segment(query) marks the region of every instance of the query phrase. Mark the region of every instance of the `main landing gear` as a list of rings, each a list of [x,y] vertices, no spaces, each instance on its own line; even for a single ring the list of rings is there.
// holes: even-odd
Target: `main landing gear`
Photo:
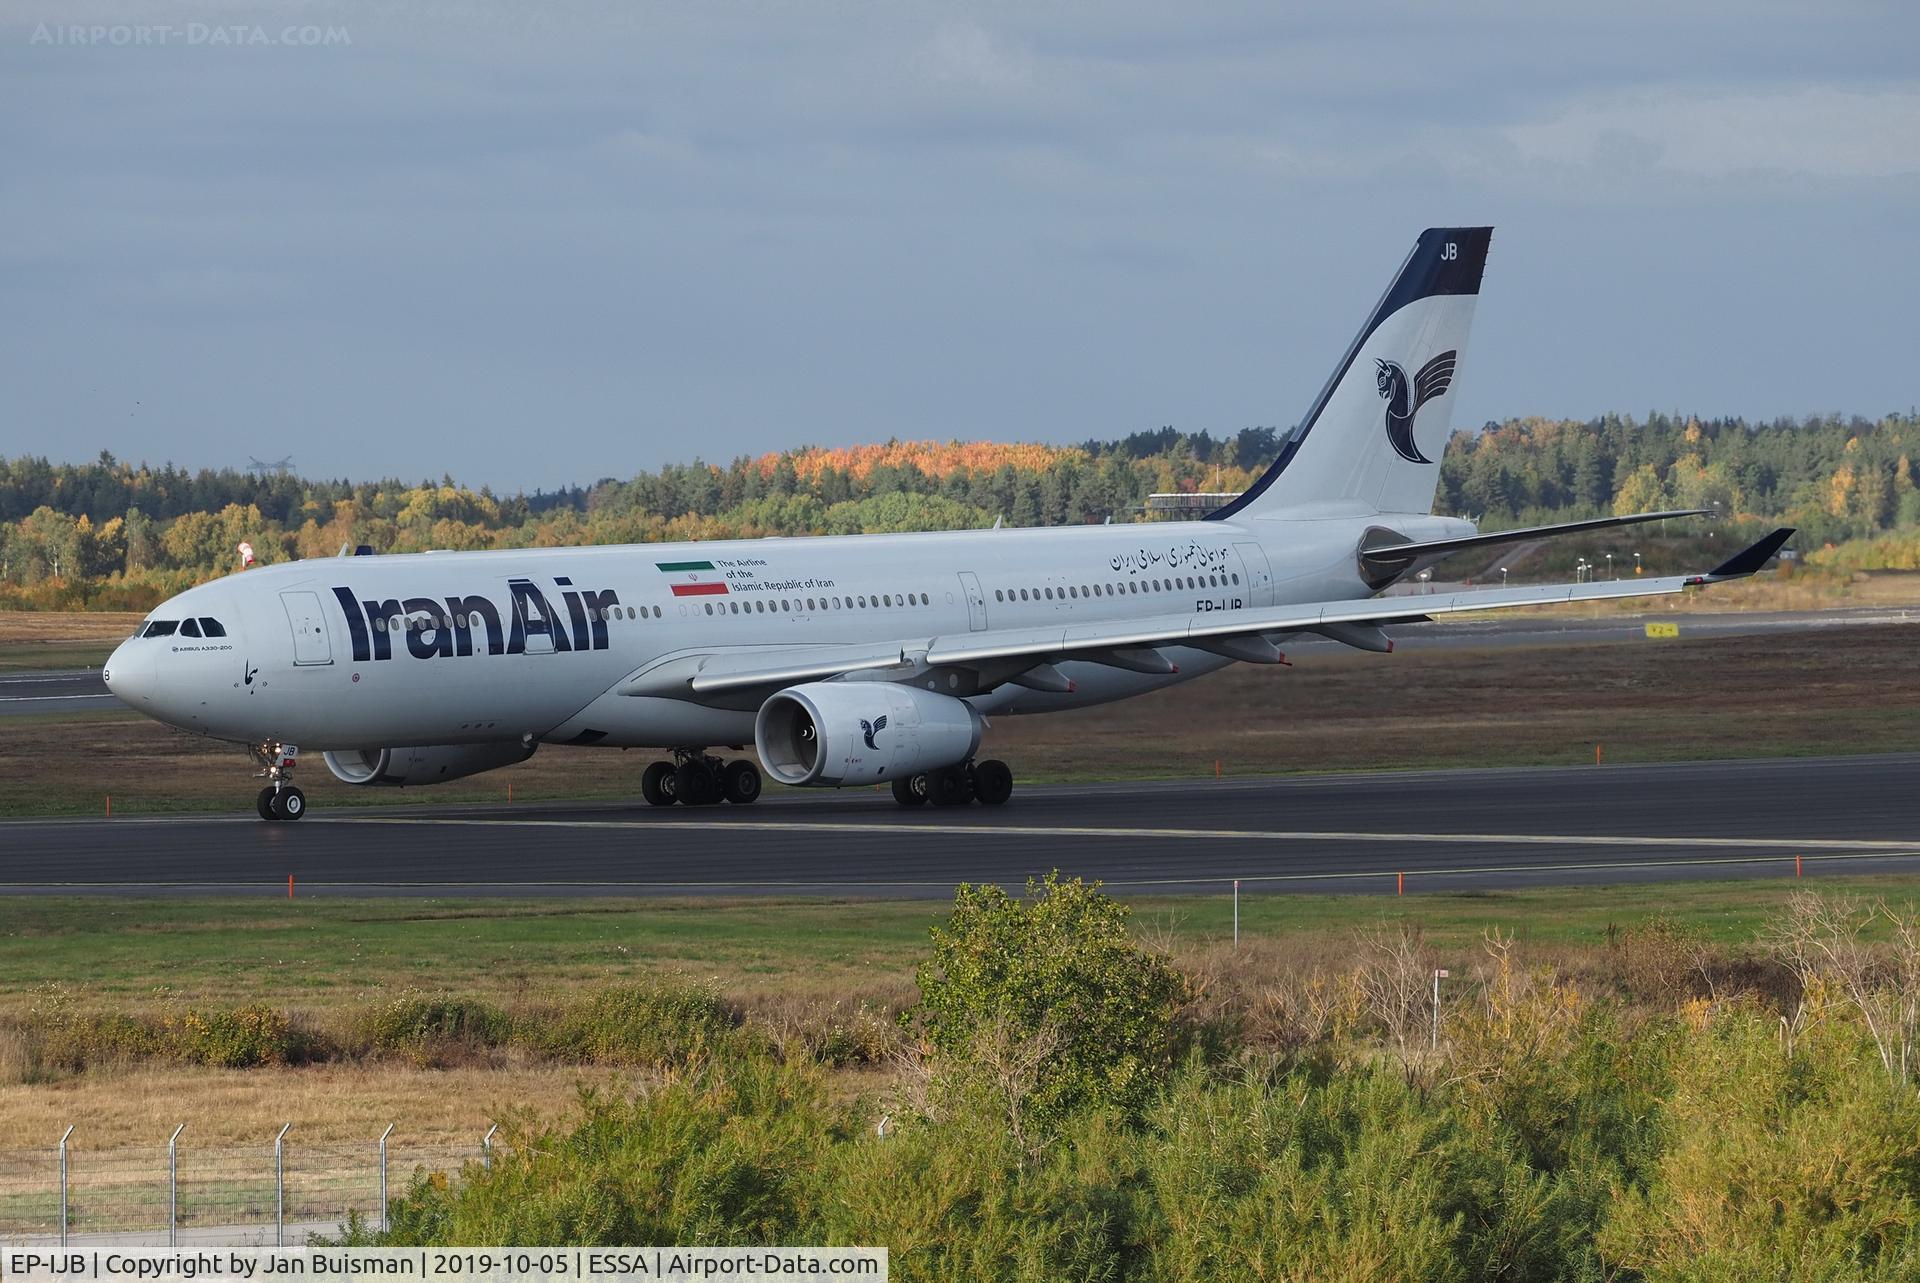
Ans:
[[[957,806],[976,801],[988,805],[1001,805],[1008,801],[1013,791],[1013,775],[1007,764],[994,758],[976,763],[970,762],[892,781],[893,796],[900,805],[914,808],[930,801],[937,806]]]
[[[249,752],[262,768],[255,776],[271,781],[256,794],[256,809],[260,818],[270,823],[291,823],[304,817],[307,807],[304,793],[292,783],[292,775],[297,759],[297,747],[276,742],[249,745]]]
[[[727,762],[697,750],[675,749],[673,762],[662,761],[651,764],[642,775],[641,787],[644,800],[652,806],[685,805],[710,805],[725,801],[740,805],[752,804],[760,797],[762,790],[761,774],[753,762],[742,759]]]

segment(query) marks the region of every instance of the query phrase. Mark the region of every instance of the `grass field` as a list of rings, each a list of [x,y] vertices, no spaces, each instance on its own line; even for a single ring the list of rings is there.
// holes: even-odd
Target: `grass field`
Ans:
[[[1322,650],[1302,654],[1293,668],[1236,667],[1155,695],[1060,716],[996,719],[987,744],[1029,782],[1211,776],[1217,760],[1229,774],[1449,766],[1592,763],[1598,744],[1610,762],[1920,750],[1920,667],[1916,623],[1716,639],[1410,652],[1388,656]],[[243,751],[172,730],[127,712],[0,719],[0,815],[100,814],[110,791],[115,812],[247,809],[255,786]],[[358,789],[336,783],[319,763],[310,763],[299,780],[315,806],[505,799],[510,785],[516,800],[634,797],[648,753],[549,747],[522,765],[426,790]]]

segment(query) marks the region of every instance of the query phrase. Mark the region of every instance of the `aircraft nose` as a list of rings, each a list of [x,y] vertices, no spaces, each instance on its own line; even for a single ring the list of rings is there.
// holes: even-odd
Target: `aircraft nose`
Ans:
[[[135,639],[123,643],[112,653],[102,671],[102,678],[114,695],[129,704],[150,704],[152,699],[155,658],[150,648]]]

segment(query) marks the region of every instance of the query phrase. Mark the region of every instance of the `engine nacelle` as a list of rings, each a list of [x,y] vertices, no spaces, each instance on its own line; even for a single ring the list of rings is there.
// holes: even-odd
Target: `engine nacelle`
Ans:
[[[512,741],[503,743],[383,748],[325,752],[322,757],[331,774],[346,784],[367,786],[418,786],[445,782],[528,760],[535,750],[535,744]]]
[[[782,690],[765,701],[756,718],[755,740],[761,763],[774,779],[789,786],[838,787],[889,781],[962,763],[972,756],[981,741],[982,717],[970,704],[954,697],[887,682],[814,682]]]

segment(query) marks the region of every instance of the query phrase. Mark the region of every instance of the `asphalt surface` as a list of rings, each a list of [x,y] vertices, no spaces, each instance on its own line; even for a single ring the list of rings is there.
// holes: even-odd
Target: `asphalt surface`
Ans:
[[[0,893],[285,894],[289,875],[300,894],[449,895],[830,895],[946,898],[959,880],[1016,885],[1054,868],[1134,892],[1221,892],[1237,878],[1247,891],[1379,892],[1434,890],[1793,875],[1796,857],[1813,873],[1920,871],[1920,754],[1847,758],[1286,777],[1023,789],[1003,808],[901,810],[883,792],[810,793],[772,789],[757,806],[690,809],[586,804],[317,810],[293,826],[268,826],[250,815],[251,797],[237,794],[233,817],[0,822]]]
[[[97,668],[33,671],[0,673],[0,716],[63,714],[92,709],[116,710],[124,707],[107,689]]]
[[[1832,628],[1920,621],[1920,609],[1849,608],[1807,612],[1661,613],[1595,619],[1524,616],[1403,626],[1393,629],[1397,651],[1440,650],[1513,646],[1600,644],[1644,639],[1644,625],[1651,620],[1679,622],[1682,637],[1709,637],[1814,631]],[[117,710],[123,707],[106,688],[96,668],[0,673],[0,716],[55,715],[91,710]],[[1286,643],[1288,653],[1339,650],[1339,643],[1299,635]],[[1419,594],[1408,594],[1410,606],[1418,602]]]

